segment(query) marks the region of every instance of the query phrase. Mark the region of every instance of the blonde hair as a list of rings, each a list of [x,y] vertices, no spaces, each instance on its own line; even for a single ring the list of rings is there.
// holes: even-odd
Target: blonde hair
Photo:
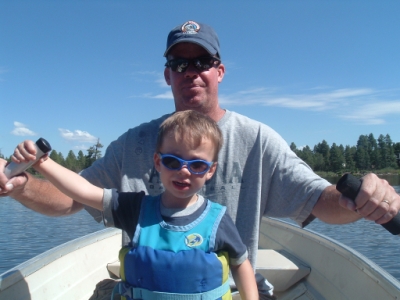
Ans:
[[[176,139],[195,147],[199,146],[204,138],[211,140],[211,141],[215,148],[213,161],[217,161],[218,155],[223,143],[223,139],[221,131],[215,121],[206,115],[192,110],[188,110],[184,111],[176,112],[168,118],[161,124],[158,132],[156,148],[156,152],[160,152],[164,138],[167,138],[167,134],[171,134]]]

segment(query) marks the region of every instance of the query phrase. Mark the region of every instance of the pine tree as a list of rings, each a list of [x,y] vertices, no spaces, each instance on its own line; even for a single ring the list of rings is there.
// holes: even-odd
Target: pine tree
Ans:
[[[75,172],[77,172],[79,171],[77,167],[77,160],[76,156],[72,150],[71,149],[68,153],[67,158],[65,160],[65,167]]]
[[[343,153],[341,150],[342,149],[335,144],[337,143],[333,143],[330,149],[330,170],[334,172],[338,172],[342,170],[343,169],[345,165],[345,161]]]
[[[361,135],[358,140],[357,143],[357,148],[355,156],[356,167],[361,170],[369,170],[370,168],[370,160],[368,152],[369,144],[368,137],[365,135]]]
[[[349,171],[354,171],[355,169],[355,163],[354,159],[356,151],[356,147],[350,147],[348,144],[345,148],[344,154],[345,156],[345,165],[346,163],[345,169]]]
[[[86,168],[92,165],[94,161],[100,158],[101,158],[101,152],[100,148],[101,148],[104,146],[99,142],[99,138],[97,142],[97,143],[89,148],[87,151],[88,153],[85,157],[85,166]]]
[[[81,150],[78,152],[77,161],[77,166],[78,172],[79,172],[85,168],[86,162],[85,164],[86,159],[85,156]]]
[[[324,160],[324,165],[322,170],[325,171],[329,171],[330,165],[330,159],[329,157],[330,153],[330,148],[328,144],[324,139],[321,143],[317,144],[318,145],[314,147],[314,153],[319,153],[323,156]]]

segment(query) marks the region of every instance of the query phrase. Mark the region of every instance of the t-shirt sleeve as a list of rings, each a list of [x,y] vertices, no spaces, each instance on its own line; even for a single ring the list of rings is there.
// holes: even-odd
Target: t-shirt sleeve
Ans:
[[[243,242],[232,220],[226,212],[220,222],[217,232],[216,237],[215,248],[216,252],[221,251],[227,251],[229,255],[229,260],[230,265],[239,265],[243,263],[248,257],[247,248]]]
[[[144,199],[145,193],[143,192],[118,192],[115,190],[111,190],[105,189],[103,199],[103,219],[105,226],[110,227],[114,227],[119,228],[126,231],[131,240],[138,224],[142,201]]]

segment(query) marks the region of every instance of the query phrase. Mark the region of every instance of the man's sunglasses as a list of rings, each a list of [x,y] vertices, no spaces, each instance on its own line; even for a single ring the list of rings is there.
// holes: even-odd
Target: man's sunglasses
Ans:
[[[205,57],[200,57],[192,59],[188,59],[182,58],[168,60],[165,65],[167,67],[171,68],[172,71],[181,73],[185,72],[191,63],[201,72],[206,71],[213,67],[217,67],[220,63],[221,62],[218,58],[210,56],[203,56]]]
[[[187,161],[173,155],[169,154],[165,154],[159,153],[159,155],[161,159],[162,164],[167,168],[171,170],[179,170],[184,166],[182,165],[186,165],[190,173],[194,174],[199,175],[206,173],[211,167],[213,164],[213,162],[209,162],[201,159],[189,160]]]

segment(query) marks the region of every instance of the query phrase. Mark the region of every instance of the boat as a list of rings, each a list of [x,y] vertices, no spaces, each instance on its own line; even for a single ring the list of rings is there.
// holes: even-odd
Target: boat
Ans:
[[[256,263],[258,272],[274,285],[274,294],[278,300],[355,299],[400,299],[400,282],[376,264],[354,250],[334,240],[309,230],[300,228],[284,221],[264,217],[261,223],[259,248]],[[101,298],[99,286],[107,287],[107,282],[113,282],[119,275],[119,265],[118,256],[121,240],[121,230],[109,228],[74,240],[49,250],[0,275],[0,300],[19,299],[39,300],[54,299],[89,299],[97,293],[101,299],[109,299],[109,296]],[[240,299],[239,294],[233,293],[233,299]]]

